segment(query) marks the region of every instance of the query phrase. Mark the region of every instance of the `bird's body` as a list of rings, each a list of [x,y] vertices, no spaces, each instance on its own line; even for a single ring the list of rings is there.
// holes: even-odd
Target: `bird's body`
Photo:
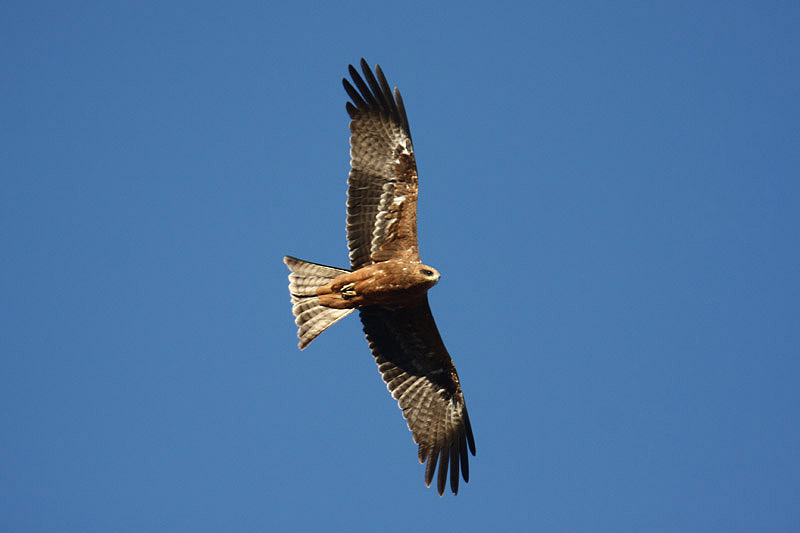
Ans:
[[[437,270],[417,262],[395,260],[371,264],[354,271],[342,274],[327,284],[317,289],[317,295],[324,306],[338,309],[357,308],[373,305],[388,305],[397,307],[415,304],[423,298],[429,289],[438,282],[439,276]]]
[[[344,86],[352,101],[346,106],[351,119],[351,171],[348,181],[347,226],[351,270],[315,264],[287,256],[283,259],[291,271],[289,288],[302,350],[323,331],[355,310],[359,310],[369,345],[387,387],[397,401],[419,448],[419,462],[427,462],[424,481],[430,486],[438,463],[437,489],[442,496],[449,475],[451,490],[457,494],[460,474],[466,482],[469,478],[467,450],[475,455],[475,443],[458,376],[436,326],[428,303],[427,292],[440,278],[438,271],[420,262],[417,240],[417,209],[418,181],[415,156],[403,101],[397,88],[392,93],[380,68],[376,66],[375,75],[362,58],[361,65],[366,82],[351,65],[349,71],[355,87],[345,78]]]

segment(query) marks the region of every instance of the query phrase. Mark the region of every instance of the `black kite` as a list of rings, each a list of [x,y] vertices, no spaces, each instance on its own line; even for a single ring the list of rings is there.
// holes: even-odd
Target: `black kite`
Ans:
[[[460,472],[466,482],[469,478],[467,448],[475,456],[475,443],[457,372],[440,336],[428,304],[427,291],[439,281],[439,272],[420,262],[417,237],[417,210],[418,178],[409,125],[400,92],[396,88],[392,92],[379,66],[373,72],[362,58],[363,79],[352,65],[348,68],[355,87],[345,78],[342,83],[352,101],[345,104],[350,117],[351,169],[348,182],[347,229],[351,270],[332,268],[285,256],[284,260],[291,271],[289,289],[302,349],[333,324],[358,308],[370,348],[391,394],[397,400],[419,449],[418,456],[421,463],[427,462],[424,481],[430,486],[438,463],[438,494],[443,495],[449,471],[451,491],[457,494]]]

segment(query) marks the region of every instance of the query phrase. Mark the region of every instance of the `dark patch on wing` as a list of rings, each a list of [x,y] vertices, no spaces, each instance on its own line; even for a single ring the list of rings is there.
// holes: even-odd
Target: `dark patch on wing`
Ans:
[[[399,180],[407,182],[414,182],[418,179],[414,154],[400,153],[397,158],[398,161],[394,168],[395,175]]]

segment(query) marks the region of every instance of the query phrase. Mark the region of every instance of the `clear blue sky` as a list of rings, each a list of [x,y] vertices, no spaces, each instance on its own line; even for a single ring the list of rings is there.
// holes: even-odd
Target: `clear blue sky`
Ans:
[[[800,526],[800,171],[800,10],[796,2],[725,2],[523,3],[333,2],[326,4],[257,3],[11,2],[0,9],[0,530],[9,532],[314,531],[797,531]],[[290,309],[283,254],[344,267],[348,131],[341,77],[362,56],[380,65],[404,94],[420,169],[420,243],[423,260],[441,271],[443,280],[430,294],[434,314],[461,376],[478,444],[470,479],[456,498],[426,488],[411,436],[377,372],[355,315],[338,324],[300,353]]]

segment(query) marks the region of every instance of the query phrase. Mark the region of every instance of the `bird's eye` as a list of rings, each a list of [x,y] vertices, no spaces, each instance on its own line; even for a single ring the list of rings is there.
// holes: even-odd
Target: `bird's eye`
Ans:
[[[434,275],[432,271],[427,269],[422,269],[421,268],[420,273],[426,276],[431,277]]]

